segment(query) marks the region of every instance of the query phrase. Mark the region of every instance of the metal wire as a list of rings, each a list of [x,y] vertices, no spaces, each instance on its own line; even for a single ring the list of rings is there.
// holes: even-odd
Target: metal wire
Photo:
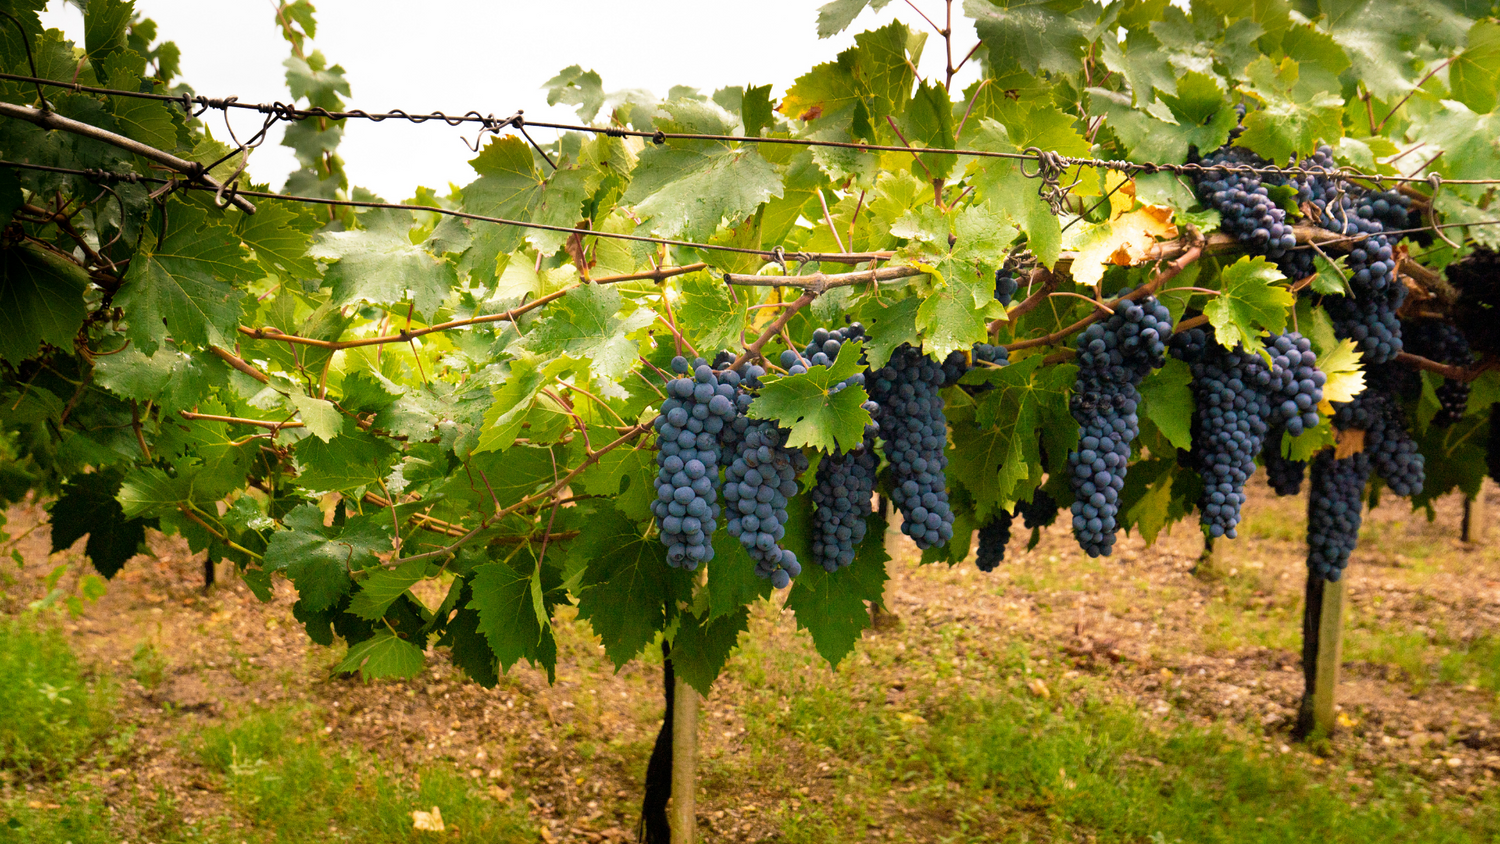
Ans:
[[[646,139],[656,144],[676,140],[834,148],[873,152],[895,152],[992,158],[1034,162],[1039,172],[1026,174],[1035,177],[1078,166],[1113,170],[1131,175],[1171,172],[1180,175],[1201,175],[1205,173],[1320,176],[1344,180],[1367,180],[1379,185],[1386,182],[1434,185],[1434,177],[1370,174],[1344,167],[1336,171],[1314,168],[1216,164],[1140,162],[1066,156],[1032,147],[1022,153],[952,148],[932,148],[831,141],[802,138],[761,137],[637,130],[564,123],[527,121],[520,109],[505,119],[471,110],[462,115],[449,115],[440,111],[413,114],[400,109],[373,113],[364,110],[332,111],[318,107],[304,109],[283,102],[245,103],[235,97],[215,98],[192,94],[170,95],[90,86],[18,74],[0,73],[0,79],[64,88],[76,92],[145,99],[179,104],[196,117],[208,109],[248,109],[286,121],[298,121],[316,117],[334,120],[363,119],[378,123],[395,119],[419,124],[437,120],[451,126],[478,122],[482,133],[496,134],[510,126],[525,134],[528,127]],[[1435,184],[1500,185],[1500,178],[1479,179],[1440,179]],[[1049,204],[1056,188],[1043,183]]]

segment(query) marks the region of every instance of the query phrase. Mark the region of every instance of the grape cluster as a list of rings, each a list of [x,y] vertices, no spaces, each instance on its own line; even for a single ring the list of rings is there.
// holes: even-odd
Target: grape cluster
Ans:
[[[712,539],[719,511],[717,497],[722,446],[718,437],[736,417],[735,396],[740,377],[734,372],[715,372],[702,358],[691,364],[680,355],[672,361],[672,370],[680,376],[668,382],[662,409],[654,424],[658,449],[657,462],[659,469],[655,484],[657,497],[652,506],[670,566],[692,569],[713,558]]]
[[[1425,481],[1425,460],[1407,431],[1404,411],[1391,386],[1394,375],[1390,365],[1376,365],[1366,370],[1367,387],[1353,401],[1335,405],[1334,426],[1340,430],[1361,430],[1365,432],[1363,453],[1368,456],[1373,471],[1384,479],[1394,493],[1404,497],[1420,493]]]
[[[1266,338],[1266,349],[1271,358],[1271,388],[1273,400],[1269,422],[1274,430],[1284,430],[1294,436],[1318,425],[1319,419],[1317,408],[1323,397],[1323,387],[1326,383],[1326,375],[1316,368],[1317,357],[1308,339],[1295,332]]]
[[[1413,353],[1441,363],[1466,366],[1473,362],[1473,356],[1466,335],[1455,325],[1435,318],[1402,322],[1403,339],[1406,348]],[[1441,408],[1431,422],[1438,427],[1447,427],[1459,421],[1465,414],[1471,386],[1466,382],[1445,378],[1435,392]]]
[[[1379,221],[1385,231],[1396,231],[1413,228],[1410,212],[1411,199],[1397,191],[1370,191],[1363,196],[1359,208],[1360,217]]]
[[[1210,538],[1234,537],[1245,497],[1243,486],[1255,469],[1255,458],[1265,442],[1271,414],[1271,372],[1262,359],[1241,349],[1226,349],[1201,328],[1195,328],[1174,337],[1171,344],[1173,355],[1188,361],[1193,375],[1192,386],[1197,406],[1192,423],[1192,447],[1187,460],[1203,479],[1203,492],[1199,504],[1201,522]]]
[[[1343,236],[1365,236],[1351,248],[1347,258],[1349,294],[1324,296],[1323,303],[1333,322],[1336,336],[1355,340],[1364,355],[1365,364],[1391,361],[1403,348],[1400,322],[1396,315],[1405,298],[1406,290],[1396,279],[1392,243],[1381,222],[1374,214],[1374,204],[1361,188],[1336,180],[1329,175],[1338,169],[1330,147],[1323,146],[1311,157],[1301,162],[1301,168],[1315,172],[1291,178],[1290,183],[1296,190],[1299,203],[1312,208],[1311,215],[1320,227]]]
[[[916,348],[903,343],[892,354],[888,363],[869,378],[870,396],[881,408],[879,423],[884,454],[892,469],[892,499],[903,516],[902,530],[922,549],[947,544],[953,537],[953,514],[949,505],[945,479],[947,430],[943,401],[938,391],[944,382],[943,368]]]
[[[852,564],[857,548],[865,537],[878,465],[874,450],[878,424],[873,422],[866,428],[860,445],[851,450],[827,456],[819,463],[811,496],[813,504],[812,550],[814,558],[827,571],[832,572]],[[857,322],[847,327],[833,330],[817,329],[804,352],[809,363],[829,365],[836,359],[843,343],[863,337],[863,327]],[[858,373],[830,389],[834,393],[851,385],[864,385],[865,373]],[[877,419],[881,408],[872,401],[863,406]]]
[[[1269,437],[1263,449],[1262,458],[1267,471],[1268,482],[1279,497],[1299,494],[1307,466],[1306,461],[1292,460],[1282,454],[1280,436]]]
[[[994,297],[1004,306],[1009,306],[1019,288],[1019,281],[1015,272],[1011,269],[1003,267],[996,271],[995,279],[996,283]]]
[[[1072,505],[1073,530],[1082,548],[1091,556],[1109,556],[1115,541],[1119,493],[1123,488],[1132,443],[1140,431],[1136,412],[1140,397],[1137,388],[1144,376],[1164,362],[1165,338],[1172,336],[1171,313],[1153,297],[1147,296],[1138,301],[1121,300],[1108,320],[1094,323],[1080,333],[1076,343],[1079,370],[1069,408],[1080,426],[1079,448],[1067,456],[1075,500]]]
[[[943,386],[951,386],[958,383],[967,372],[982,362],[998,365],[1003,365],[1008,362],[1008,350],[1003,346],[987,344],[974,344],[969,355],[957,350],[949,354],[943,361],[942,368],[944,378]],[[987,384],[966,385],[964,389],[972,395],[990,389],[993,385]]]
[[[1360,526],[1363,494],[1371,469],[1371,462],[1366,453],[1357,453],[1346,458],[1336,458],[1331,450],[1325,450],[1314,459],[1312,465],[1307,527],[1308,557],[1307,564],[1312,574],[1330,581],[1338,581],[1356,545]]]
[[[1029,529],[1036,529],[1050,526],[1055,522],[1060,506],[1050,493],[1040,488],[1033,493],[1032,499],[1028,502],[1017,503],[1016,514],[1023,518],[1025,527]]]
[[[1011,513],[1002,510],[997,512],[978,532],[978,545],[976,563],[978,569],[984,572],[992,572],[1003,559],[1006,547],[1009,541],[1013,517]]]
[[[1463,258],[1448,265],[1444,271],[1446,278],[1459,294],[1453,313],[1455,321],[1468,339],[1474,351],[1500,355],[1500,331],[1495,330],[1495,314],[1500,311],[1500,252],[1477,248]]]
[[[779,546],[788,518],[787,503],[797,492],[796,478],[807,469],[809,462],[801,450],[786,447],[784,434],[772,420],[750,420],[742,416],[736,421],[746,423],[737,443],[734,459],[725,472],[724,496],[727,510],[726,529],[740,541],[756,564],[756,575],[770,578],[775,588],[785,588],[802,569],[794,553]]]
[[[1205,170],[1197,177],[1197,194],[1203,205],[1220,212],[1222,229],[1233,236],[1250,250],[1277,264],[1282,273],[1292,279],[1305,278],[1314,272],[1311,253],[1295,249],[1295,235],[1286,220],[1286,212],[1270,198],[1268,189],[1258,174],[1232,172],[1226,169],[1210,168],[1248,165],[1262,168],[1269,163],[1243,148],[1226,145],[1200,161]]]

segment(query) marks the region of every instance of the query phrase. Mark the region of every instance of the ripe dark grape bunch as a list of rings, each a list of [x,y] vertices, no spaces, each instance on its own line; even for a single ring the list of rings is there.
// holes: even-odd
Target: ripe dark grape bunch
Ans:
[[[1393,245],[1365,190],[1316,172],[1291,178],[1289,184],[1298,190],[1298,202],[1312,207],[1311,216],[1320,227],[1340,235],[1366,237],[1351,247],[1346,261],[1350,295],[1326,295],[1322,301],[1333,322],[1336,336],[1356,340],[1367,364],[1385,363],[1393,359],[1403,348],[1400,322],[1396,315],[1406,296],[1406,288],[1396,280]],[[1300,162],[1303,169],[1332,173],[1338,169],[1329,146],[1323,146],[1311,157]]]
[[[866,426],[860,445],[851,450],[830,455],[820,462],[810,496],[814,505],[813,517],[812,550],[814,558],[827,571],[832,572],[850,565],[866,534],[878,464],[874,451],[879,426],[877,421]],[[828,365],[836,360],[843,343],[863,338],[863,327],[857,322],[845,328],[833,330],[817,329],[804,353],[809,363]],[[858,373],[830,390],[835,393],[855,384],[864,385],[865,373]],[[878,421],[880,408],[874,401],[867,401],[863,407]]]
[[[701,357],[692,364],[680,356],[672,361],[672,370],[680,376],[668,382],[665,399],[654,425],[658,444],[656,490],[653,512],[658,522],[669,565],[690,569],[713,558],[712,539],[720,509],[717,500],[721,454],[720,434],[736,417],[735,397],[740,375],[731,371],[716,372]]]
[[[1406,348],[1414,354],[1442,363],[1463,366],[1473,363],[1473,355],[1467,338],[1459,326],[1438,319],[1421,319],[1412,321],[1402,321],[1403,340]],[[1431,422],[1438,427],[1448,427],[1462,419],[1466,412],[1470,391],[1469,383],[1445,378],[1435,392],[1441,408]],[[1421,382],[1413,377],[1418,386]]]
[[[868,379],[870,396],[880,407],[880,432],[885,457],[892,467],[892,499],[903,516],[902,530],[922,549],[947,544],[953,537],[953,514],[949,505],[945,474],[946,464],[947,422],[939,389],[945,381],[942,368],[916,348],[903,343],[892,354],[888,363]]]
[[[1069,408],[1080,426],[1080,447],[1067,457],[1075,499],[1072,506],[1074,532],[1082,548],[1091,556],[1109,556],[1115,541],[1119,493],[1123,488],[1131,446],[1139,431],[1137,408],[1140,398],[1137,387],[1146,374],[1164,363],[1165,341],[1172,333],[1171,313],[1154,298],[1149,296],[1137,301],[1121,300],[1108,320],[1091,324],[1077,339],[1079,370]]]
[[[1296,242],[1292,227],[1286,220],[1286,212],[1270,198],[1268,188],[1257,173],[1234,173],[1226,169],[1206,169],[1197,179],[1197,194],[1203,205],[1220,212],[1222,229],[1233,236],[1251,251],[1277,264],[1283,274],[1292,279],[1306,278],[1314,272],[1312,252],[1294,249]],[[1225,145],[1200,161],[1204,168],[1225,167],[1247,165],[1261,168],[1269,163],[1247,149]]]
[[[1360,526],[1363,495],[1371,468],[1370,456],[1362,452],[1346,458],[1336,458],[1332,450],[1324,450],[1313,460],[1308,508],[1308,566],[1312,574],[1330,581],[1338,581],[1356,545]]]

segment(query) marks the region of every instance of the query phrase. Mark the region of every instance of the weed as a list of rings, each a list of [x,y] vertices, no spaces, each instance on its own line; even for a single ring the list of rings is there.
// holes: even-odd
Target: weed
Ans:
[[[24,777],[47,777],[61,773],[78,760],[107,730],[111,722],[112,694],[106,682],[88,679],[62,634],[34,613],[0,621],[0,704],[0,767],[19,769]]]

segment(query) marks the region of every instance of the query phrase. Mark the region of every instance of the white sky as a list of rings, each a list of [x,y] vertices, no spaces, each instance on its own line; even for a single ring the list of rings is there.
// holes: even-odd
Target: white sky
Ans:
[[[673,84],[693,85],[706,94],[726,85],[771,84],[778,99],[799,74],[853,44],[853,34],[899,18],[910,26],[930,29],[908,3],[897,0],[878,13],[866,10],[845,33],[820,42],[816,35],[817,8],[826,0],[758,0],[748,4],[711,0],[491,0],[427,0],[418,6],[404,0],[316,0],[318,25],[314,46],[345,69],[352,89],[349,106],[369,110],[476,112],[506,116],[521,108],[530,120],[576,121],[570,106],[548,107],[541,85],[562,69],[576,63],[600,73],[606,91],[641,87],[662,96]],[[237,95],[244,102],[288,101],[281,62],[290,54],[274,23],[271,0],[136,0],[136,8],[159,24],[159,36],[176,42],[182,52],[182,79],[207,96]],[[473,135],[474,127],[349,121],[340,151],[352,181],[394,201],[411,197],[417,184],[442,189],[450,182],[465,184],[474,177],[466,162],[474,156],[458,138]],[[296,165],[290,149],[279,146],[280,132],[276,132],[253,156],[250,167],[256,179],[279,187]],[[82,44],[82,18],[76,8],[52,0],[42,20]],[[943,40],[933,32],[927,43],[919,70],[927,79],[944,72]],[[955,59],[976,42],[971,21],[955,14]],[[232,118],[242,140],[259,127],[260,115],[241,112]],[[940,24],[943,0],[911,0]],[[954,87],[961,89],[979,76],[973,62],[962,71]],[[222,119],[205,115],[214,136],[226,140]]]

